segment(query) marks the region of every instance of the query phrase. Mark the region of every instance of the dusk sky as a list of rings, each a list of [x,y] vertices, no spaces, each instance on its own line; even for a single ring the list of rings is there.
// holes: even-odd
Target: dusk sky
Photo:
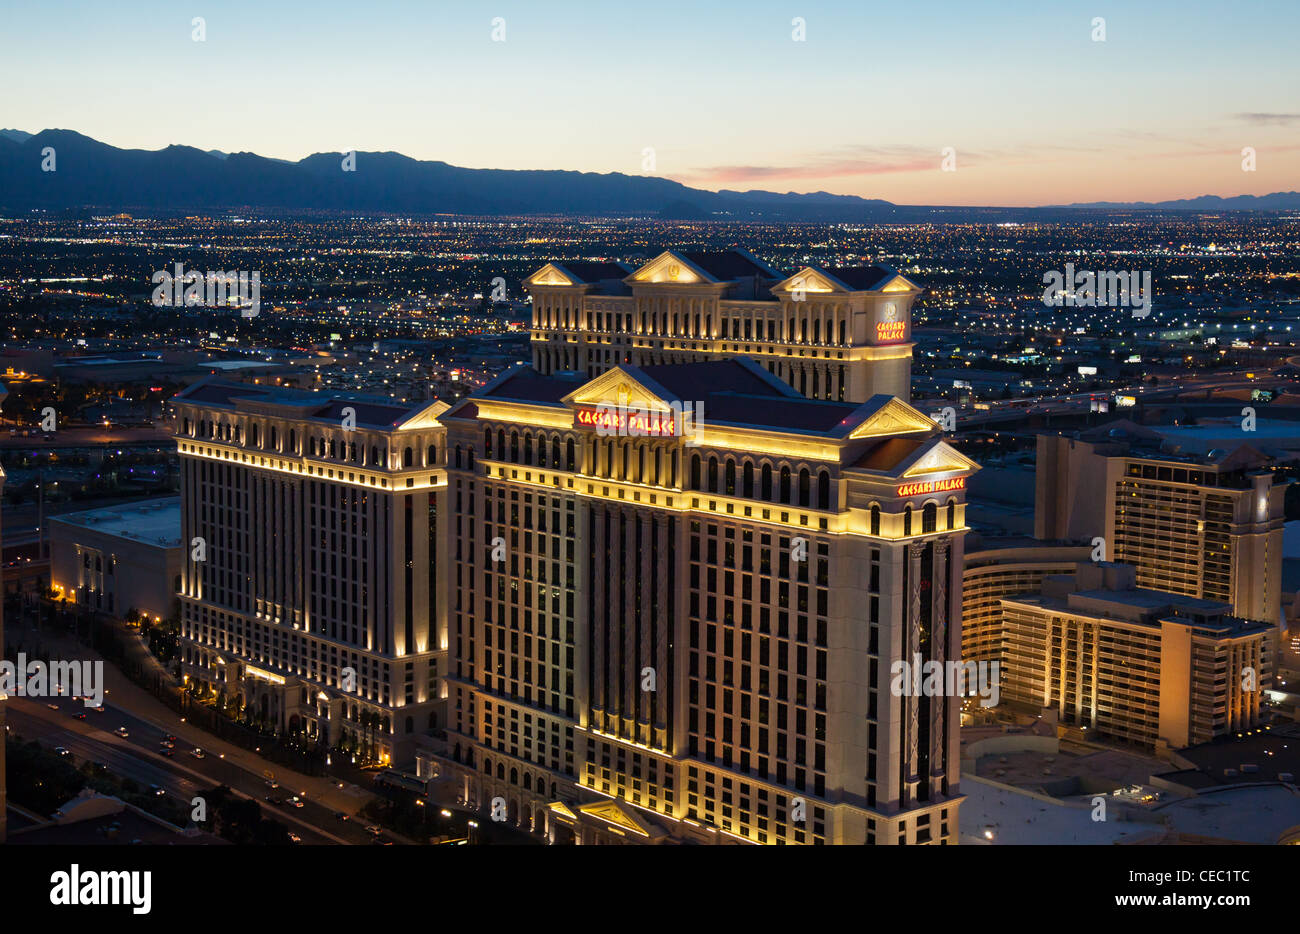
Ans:
[[[656,174],[708,189],[824,190],[912,204],[1019,205],[1252,194],[1300,188],[1300,2],[1014,2],[840,3],[756,0],[745,4],[530,2],[142,2],[93,4],[44,0],[0,9],[1,126],[25,130],[69,128],[119,147],[154,149],[175,143],[296,160],[317,151],[383,150],[470,167],[567,169],[643,174],[643,150],[653,148]],[[956,172],[940,171],[944,147],[956,149]],[[1241,150],[1257,150],[1257,172],[1243,172]],[[192,41],[192,18],[206,20],[206,42]],[[1092,41],[1094,17],[1105,17],[1106,42]],[[492,19],[505,18],[505,42],[492,41]],[[793,18],[806,21],[806,42],[792,41]]]

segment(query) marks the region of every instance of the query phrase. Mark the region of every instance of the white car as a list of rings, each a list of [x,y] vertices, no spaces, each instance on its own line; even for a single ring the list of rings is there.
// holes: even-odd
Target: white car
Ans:
[[[202,749],[197,747],[190,753],[193,758],[200,759],[205,758],[205,754]]]
[[[118,728],[115,732],[118,736],[124,738],[129,737],[129,733],[126,727],[123,726]]]

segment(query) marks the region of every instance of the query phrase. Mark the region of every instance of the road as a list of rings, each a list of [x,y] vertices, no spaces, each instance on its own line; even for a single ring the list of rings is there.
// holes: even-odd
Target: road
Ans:
[[[265,815],[279,820],[307,844],[368,844],[374,840],[357,821],[339,822],[332,811],[307,797],[302,808],[272,805],[263,799],[270,794],[286,799],[299,792],[286,788],[271,790],[265,777],[251,773],[215,754],[197,760],[185,749],[177,748],[172,759],[161,754],[164,731],[107,703],[104,714],[85,708],[80,700],[61,698],[54,701],[14,697],[6,701],[9,729],[27,739],[37,739],[50,750],[61,746],[69,750],[78,766],[85,760],[102,764],[116,776],[130,779],[144,787],[157,784],[168,794],[189,802],[200,790],[224,783],[241,796],[259,801]],[[130,736],[122,738],[112,731],[124,726]],[[73,713],[86,711],[86,720],[74,720]],[[50,710],[46,703],[55,703],[60,710]]]
[[[105,663],[106,712],[101,714],[70,698],[40,699],[12,697],[5,702],[13,730],[52,748],[62,745],[81,758],[75,743],[94,761],[101,761],[116,773],[118,762],[131,770],[118,773],[146,784],[160,784],[170,793],[192,792],[197,786],[223,784],[258,801],[306,842],[364,844],[375,842],[355,814],[372,795],[363,788],[324,777],[308,777],[271,763],[250,751],[218,739],[188,723],[152,695],[125,677],[115,666]],[[44,634],[40,652],[29,651],[29,657],[101,660],[96,652],[70,639]],[[287,799],[296,794],[305,801],[304,807],[276,806],[263,801],[268,794]],[[160,742],[167,734],[178,736],[173,758],[161,756]],[[194,759],[187,752],[198,745],[206,751],[205,759]],[[275,790],[267,787],[268,775],[286,786]],[[129,737],[122,740],[111,731],[126,726]],[[404,844],[402,837],[385,832],[383,839]],[[338,811],[350,815],[347,822],[334,817]],[[74,713],[85,711],[85,720],[74,719]],[[18,631],[10,630],[5,638],[18,638]],[[54,702],[60,710],[50,710],[45,704]],[[112,758],[93,758],[99,752]],[[194,786],[178,784],[182,780],[193,782]]]

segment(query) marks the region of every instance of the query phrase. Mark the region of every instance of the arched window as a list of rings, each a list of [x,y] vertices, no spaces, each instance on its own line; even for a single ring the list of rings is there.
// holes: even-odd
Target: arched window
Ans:
[[[571,472],[575,470],[575,441],[570,437],[567,441],[567,457],[566,461],[567,465],[566,469]]]
[[[879,504],[872,504],[870,512],[870,534],[877,536],[880,535],[881,527],[881,510]]]
[[[289,453],[296,454],[297,452],[297,446],[296,431],[290,430],[288,438],[288,449]]]
[[[278,450],[278,433],[276,427],[272,426],[270,430],[270,448],[273,450]]]
[[[922,526],[922,534],[935,532],[937,528],[937,504],[930,502],[923,507]]]
[[[913,510],[910,504],[906,506],[904,513],[904,535],[907,536],[912,534],[912,516]]]
[[[779,501],[784,504],[789,504],[791,500],[791,473],[788,466],[783,465],[780,472],[780,478]]]
[[[736,477],[735,463],[732,458],[728,457],[726,461],[725,470],[725,488],[724,492],[729,495],[735,495]]]
[[[947,508],[947,528],[950,530],[956,528],[956,500],[955,499],[948,501]]]
[[[718,488],[718,462],[716,456],[710,456],[707,469],[707,490],[710,492],[717,492]]]
[[[517,432],[512,431],[510,438],[510,463],[519,463],[519,437]]]
[[[802,468],[799,473],[799,505],[803,507],[807,507],[811,504],[809,500],[810,494],[810,474],[807,468]]]
[[[435,466],[437,462],[437,450],[435,444],[430,444],[427,449],[426,466]]]
[[[819,472],[818,481],[817,508],[824,509],[831,509],[830,496],[830,472],[824,469]]]
[[[414,466],[414,455],[413,450],[410,446],[406,446],[403,452],[403,467],[408,468]]]
[[[493,440],[491,428],[484,428],[484,436],[485,456],[490,459],[493,457]]]
[[[751,462],[747,460],[743,464],[742,479],[742,493],[745,498],[752,498],[754,494],[754,485],[753,466]]]
[[[253,446],[259,446],[260,442],[259,424],[254,423],[251,427],[250,439]]]
[[[497,452],[497,458],[501,460],[506,460],[506,453],[505,434],[503,429],[498,429],[497,434],[497,444],[496,448]]]
[[[772,498],[772,469],[770,464],[764,464],[761,472],[760,493],[759,500],[771,502]]]
[[[694,490],[699,490],[701,481],[701,459],[699,454],[693,454],[691,457],[690,470],[690,488]]]
[[[462,448],[460,444],[456,444],[454,451],[454,464],[457,469],[462,468]]]
[[[371,446],[369,465],[373,466],[380,466],[380,456],[378,446]]]
[[[557,436],[552,442],[552,466],[558,469],[562,466],[560,442]]]

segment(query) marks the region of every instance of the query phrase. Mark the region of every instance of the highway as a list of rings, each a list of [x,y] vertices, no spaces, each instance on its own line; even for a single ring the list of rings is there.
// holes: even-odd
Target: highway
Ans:
[[[27,740],[38,739],[49,750],[61,746],[69,750],[78,765],[87,760],[105,765],[115,775],[133,780],[145,788],[157,784],[169,794],[189,802],[200,789],[225,784],[244,797],[259,801],[265,815],[281,821],[306,844],[373,844],[375,840],[355,818],[345,822],[335,817],[333,811],[306,797],[300,789],[269,787],[267,776],[256,775],[212,753],[199,760],[178,742],[171,758],[161,755],[165,731],[106,702],[103,714],[85,706],[81,700],[12,697],[5,702],[9,729]],[[296,794],[305,801],[299,809],[286,802]],[[268,796],[277,796],[287,803],[276,806],[263,800]],[[123,739],[112,731],[125,726],[129,737]],[[74,718],[83,711],[86,719]],[[59,710],[49,709],[48,704],[55,704]]]

